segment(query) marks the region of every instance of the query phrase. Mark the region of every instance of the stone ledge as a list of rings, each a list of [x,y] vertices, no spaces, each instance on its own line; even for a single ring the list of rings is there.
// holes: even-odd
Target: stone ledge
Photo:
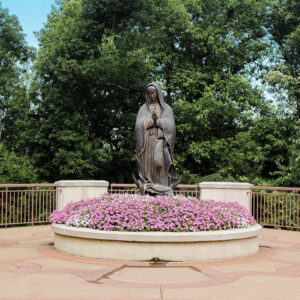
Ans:
[[[54,232],[54,246],[57,250],[71,254],[92,258],[132,261],[149,261],[157,258],[166,261],[204,261],[225,259],[248,256],[257,253],[259,248],[259,234],[261,230],[261,226],[257,225],[244,229],[227,230],[215,232],[183,233],[149,232],[108,232],[95,230],[70,227],[63,225],[51,225]]]
[[[252,226],[247,228],[227,230],[195,232],[184,232],[180,233],[174,232],[129,232],[107,231],[93,229],[72,227],[61,224],[52,224],[52,230],[56,233],[62,235],[87,239],[104,240],[124,241],[133,242],[167,243],[193,242],[210,241],[221,241],[243,239],[260,235],[262,227],[258,224]]]
[[[108,181],[102,180],[59,180],[61,181],[57,181],[54,183],[59,185],[59,187],[108,187],[109,183]]]
[[[199,185],[200,190],[203,189],[237,189],[239,190],[244,189],[248,190],[254,185],[247,183],[243,183],[225,182],[200,182]]]

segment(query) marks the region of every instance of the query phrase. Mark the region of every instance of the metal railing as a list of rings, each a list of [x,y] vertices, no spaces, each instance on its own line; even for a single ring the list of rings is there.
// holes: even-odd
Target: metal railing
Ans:
[[[57,208],[57,184],[0,184],[0,227],[11,225],[34,224],[48,223],[51,212]],[[267,227],[300,229],[300,188],[271,187],[257,186],[251,187],[251,210],[252,214],[259,224]],[[182,184],[177,186],[174,192],[176,194],[181,194],[185,196],[193,196],[200,200],[200,191],[197,185]],[[110,184],[109,193],[139,193],[135,184],[114,184]]]
[[[199,199],[200,197],[200,192],[198,186],[199,185],[179,184],[174,191],[174,195],[179,194],[186,196],[190,196],[195,197]],[[135,194],[140,192],[135,184],[118,184],[114,183],[112,184],[111,184],[109,189],[110,193],[120,193],[122,194],[124,193]]]
[[[251,187],[251,202],[252,214],[259,224],[276,228],[289,228],[300,229],[300,188],[274,187],[256,186]]]
[[[0,226],[16,225],[27,224],[32,224],[48,223],[50,214],[57,206],[57,184],[0,184]]]

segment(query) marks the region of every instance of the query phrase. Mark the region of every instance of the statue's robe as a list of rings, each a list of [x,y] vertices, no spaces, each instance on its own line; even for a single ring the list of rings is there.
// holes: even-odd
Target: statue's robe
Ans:
[[[176,177],[176,170],[173,164],[174,143],[175,141],[176,132],[174,116],[172,108],[164,102],[163,94],[159,86],[155,83],[151,83],[146,87],[154,86],[158,93],[158,100],[156,104],[152,104],[146,95],[146,102],[140,109],[137,116],[135,129],[136,137],[137,160],[138,162],[139,181],[143,187],[143,193],[158,194],[173,194],[171,186],[171,179]],[[154,124],[152,114],[154,110],[158,118],[156,126]]]

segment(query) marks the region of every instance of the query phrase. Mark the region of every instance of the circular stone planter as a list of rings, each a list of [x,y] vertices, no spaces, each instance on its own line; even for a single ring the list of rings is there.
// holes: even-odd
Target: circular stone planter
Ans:
[[[262,227],[257,224],[248,228],[216,231],[192,232],[184,232],[180,233],[172,232],[130,232],[104,231],[92,229],[72,227],[60,224],[52,224],[52,229],[55,233],[54,246],[57,250],[76,255],[92,258],[123,260],[145,261],[155,258],[167,261],[202,261],[224,259],[247,256],[254,254],[258,251],[259,243],[259,236]]]

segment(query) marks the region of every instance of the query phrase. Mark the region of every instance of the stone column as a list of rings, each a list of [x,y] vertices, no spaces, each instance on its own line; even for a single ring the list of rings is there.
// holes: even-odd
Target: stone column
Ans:
[[[74,202],[78,201],[82,199],[85,200],[100,196],[108,191],[108,187],[109,183],[108,181],[100,180],[61,180],[54,183],[59,184],[58,189],[58,205],[57,209],[61,210],[66,204],[70,202]]]
[[[249,210],[251,209],[251,188],[252,184],[246,183],[221,182],[220,182],[203,182],[199,184],[200,192],[200,198],[205,200],[210,199],[218,201],[237,202],[245,207]]]

